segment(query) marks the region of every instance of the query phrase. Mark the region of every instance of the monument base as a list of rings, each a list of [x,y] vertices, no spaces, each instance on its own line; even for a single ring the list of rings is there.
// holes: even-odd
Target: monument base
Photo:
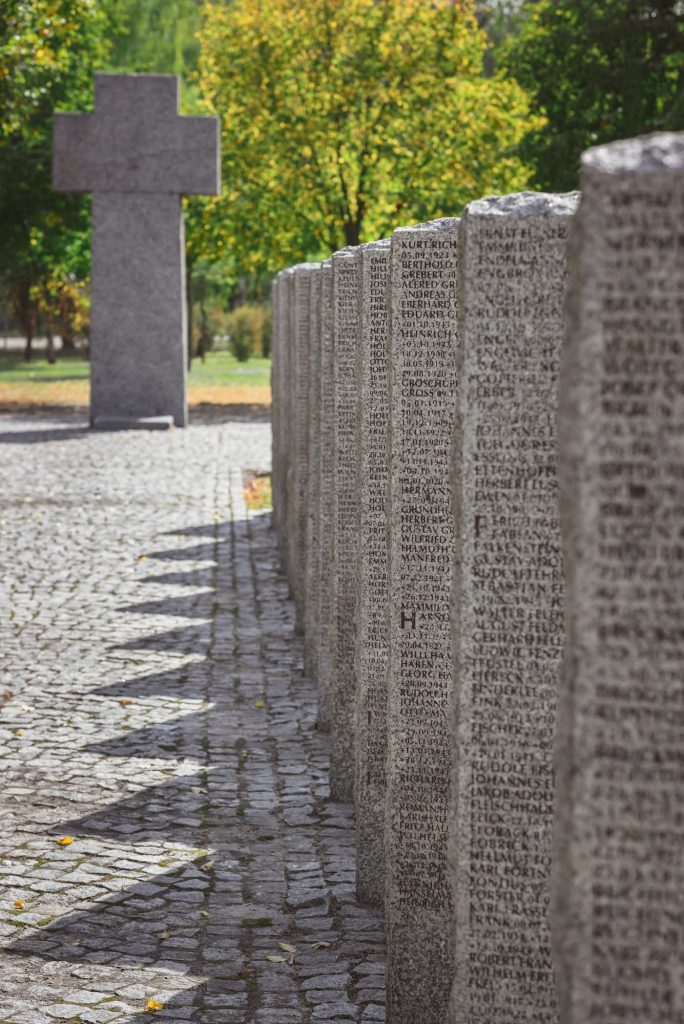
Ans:
[[[92,430],[107,431],[136,430],[168,430],[174,427],[174,416],[137,417],[95,416],[91,423]]]

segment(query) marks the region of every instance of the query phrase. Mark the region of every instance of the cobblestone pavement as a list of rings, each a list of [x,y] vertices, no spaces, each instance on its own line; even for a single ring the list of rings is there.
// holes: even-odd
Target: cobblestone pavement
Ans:
[[[206,423],[170,433],[90,434],[77,421],[0,417],[0,547],[2,563],[2,674],[0,682],[0,763],[2,819],[0,834],[0,1024],[105,1023],[143,1020],[224,1024],[298,1024],[302,1021],[383,1021],[383,938],[379,916],[356,903],[353,892],[353,828],[349,808],[328,801],[326,739],[316,731],[313,686],[303,675],[301,642],[293,635],[293,610],[276,563],[270,515],[245,510],[242,469],[268,467],[271,439],[265,422]]]

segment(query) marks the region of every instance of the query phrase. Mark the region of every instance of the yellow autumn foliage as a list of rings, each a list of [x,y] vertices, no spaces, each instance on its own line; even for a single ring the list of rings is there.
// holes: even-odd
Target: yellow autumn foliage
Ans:
[[[224,192],[204,212],[214,225],[207,237],[222,236],[243,272],[275,269],[302,258],[389,234],[394,227],[461,212],[465,203],[482,195],[521,189],[527,185],[531,174],[515,152],[520,140],[542,120],[531,115],[527,94],[514,81],[484,74],[485,35],[477,25],[473,0],[427,3],[423,0],[235,0],[230,4],[205,2],[201,35],[200,86],[206,102],[222,119]]]

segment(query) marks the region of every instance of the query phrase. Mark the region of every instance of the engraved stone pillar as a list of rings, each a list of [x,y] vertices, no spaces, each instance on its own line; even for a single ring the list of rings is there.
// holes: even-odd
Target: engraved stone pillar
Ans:
[[[318,727],[325,732],[330,729],[330,697],[332,673],[332,661],[331,650],[333,605],[332,601],[334,554],[333,510],[334,377],[332,319],[332,262],[328,260],[321,263],[320,286],[320,382],[320,420],[318,530],[320,581],[318,596],[318,647],[316,659],[316,676],[318,691]]]
[[[452,744],[447,722],[452,684],[451,635],[449,617],[454,532],[448,480],[456,393],[458,220],[446,219],[415,227],[398,229],[392,237],[390,272],[390,557],[390,665],[388,679],[388,720],[386,860],[387,984],[388,1024],[444,1024],[453,971],[451,944],[451,895],[447,867],[447,824],[450,799]]]
[[[164,420],[179,427],[187,424],[186,361],[185,257],[181,194],[215,194],[219,192],[219,123],[217,118],[178,116],[178,76],[165,75],[103,74],[95,74],[95,113],[55,115],[53,139],[53,184],[56,191],[93,193],[91,356],[91,424],[99,428],[160,425]]]
[[[389,371],[387,345],[387,287],[390,241],[362,245],[360,256],[360,344],[357,351],[357,376],[360,400],[357,405],[359,537],[357,630],[355,667],[356,679],[355,717],[356,759],[355,794],[357,855],[356,875],[359,900],[381,906],[384,901],[385,867],[384,837],[385,823],[387,722],[386,717],[389,632],[387,499],[389,475],[388,468]]]
[[[354,662],[358,535],[356,414],[358,391],[356,375],[359,338],[358,282],[359,248],[336,252],[332,257],[334,394],[333,417],[333,510],[334,560],[331,629],[331,646],[332,666],[330,698],[331,756],[330,778],[331,794],[335,800],[349,801],[353,799],[354,773]]]
[[[553,820],[553,755],[559,670],[564,636],[563,586],[558,515],[556,423],[558,373],[564,325],[568,230],[578,197],[525,193],[472,202],[461,220],[458,393],[452,475],[456,534],[452,618],[454,663],[454,775],[451,838],[455,965],[449,1024],[553,1024],[557,1014],[548,926]]]
[[[559,973],[560,1012],[563,1024],[676,1024],[683,1018],[684,965],[684,436],[684,134],[649,136],[591,149],[582,157],[582,196],[571,246],[568,352],[560,375],[561,515],[567,586],[567,633],[559,716],[556,874],[552,923]]]
[[[309,275],[309,355],[308,444],[307,491],[305,504],[306,518],[306,552],[304,598],[305,646],[305,666],[308,673],[315,678],[317,672],[316,655],[318,644],[318,629],[320,566],[320,554],[318,536],[320,485],[320,391],[321,365],[320,324],[321,267],[317,266]]]
[[[306,263],[293,266],[290,284],[291,374],[291,422],[292,438],[291,489],[292,507],[289,560],[291,585],[296,607],[298,629],[303,632],[307,549],[306,540],[308,514],[307,507],[309,453],[309,344],[310,278],[319,265]]]

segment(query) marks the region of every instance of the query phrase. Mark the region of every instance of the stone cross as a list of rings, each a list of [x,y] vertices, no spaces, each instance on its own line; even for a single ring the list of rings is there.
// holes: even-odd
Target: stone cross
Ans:
[[[56,191],[93,193],[91,356],[91,426],[186,425],[186,329],[184,239],[181,194],[218,194],[220,186],[219,159],[219,120],[214,117],[178,117],[178,76],[95,74],[95,113],[55,115],[53,139],[53,185]]]

